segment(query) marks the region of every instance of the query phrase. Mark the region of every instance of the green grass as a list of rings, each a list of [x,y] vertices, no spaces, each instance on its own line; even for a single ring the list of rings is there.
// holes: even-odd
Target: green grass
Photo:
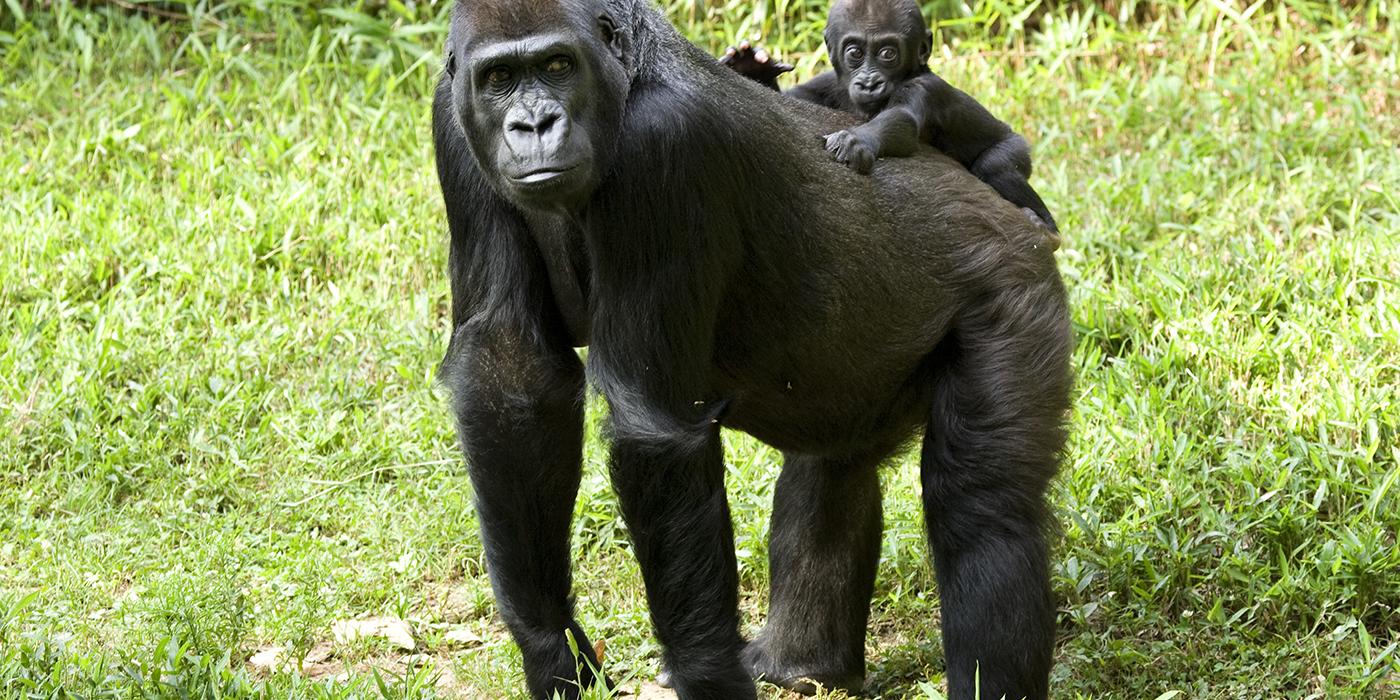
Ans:
[[[249,1],[183,21],[6,0],[0,13],[0,211],[0,698],[290,697],[520,697],[519,656],[494,615],[464,473],[434,373],[448,334],[444,220],[433,174],[427,114],[444,4],[361,6],[332,15],[289,4]],[[1288,0],[1272,4],[1065,5],[1019,17],[1019,7],[947,5],[936,69],[1026,134],[1034,145],[1037,184],[1068,235],[1059,257],[1073,298],[1079,378],[1071,448],[1053,499],[1064,524],[1054,574],[1062,611],[1054,683],[1060,697],[1148,698],[1397,697],[1400,689],[1400,243],[1400,6],[1389,0],[1351,5]],[[939,698],[938,602],[920,531],[914,461],[904,458],[886,470],[887,533],[869,646],[869,691],[878,698]],[[584,626],[608,643],[607,668],[629,688],[655,676],[658,653],[596,435],[589,442],[575,530],[576,590]],[[757,30],[808,73],[822,63],[818,3],[668,3],[677,23],[709,48]],[[747,626],[761,623],[774,451],[731,433],[727,453]],[[385,614],[411,621],[425,657],[415,659],[375,639],[334,643],[332,621]],[[267,675],[246,662],[271,645],[322,660]],[[448,632],[473,631],[482,644],[451,645]]]

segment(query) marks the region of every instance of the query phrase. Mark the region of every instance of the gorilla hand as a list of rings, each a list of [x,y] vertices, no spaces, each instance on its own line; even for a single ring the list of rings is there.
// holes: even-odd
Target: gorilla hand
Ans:
[[[769,52],[761,48],[757,48],[747,41],[743,41],[736,47],[729,47],[720,59],[721,63],[743,76],[774,90],[778,90],[777,77],[793,70],[795,66],[774,60]]]
[[[867,174],[871,171],[878,152],[878,146],[867,137],[853,130],[844,130],[825,136],[825,149],[831,153],[838,162],[846,165],[860,174]]]

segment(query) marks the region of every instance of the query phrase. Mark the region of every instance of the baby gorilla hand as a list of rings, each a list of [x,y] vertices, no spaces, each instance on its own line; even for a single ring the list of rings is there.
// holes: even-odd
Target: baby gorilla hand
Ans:
[[[774,90],[778,90],[777,78],[781,75],[794,70],[794,66],[774,60],[771,54],[763,49],[754,47],[749,41],[743,41],[736,47],[729,47],[720,59],[721,63],[743,76],[768,87]]]
[[[825,137],[825,148],[839,162],[846,165],[860,174],[867,174],[871,171],[878,152],[878,145],[874,143],[866,136],[852,130],[842,130]]]

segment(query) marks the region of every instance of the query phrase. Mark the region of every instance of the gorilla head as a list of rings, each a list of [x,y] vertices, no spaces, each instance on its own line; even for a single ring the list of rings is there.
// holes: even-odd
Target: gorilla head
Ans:
[[[932,36],[915,0],[838,0],[830,11],[825,36],[831,62],[852,103],[870,116],[882,111],[894,88],[901,84],[918,68],[927,64],[931,51]]]
[[[471,148],[497,192],[523,209],[571,209],[587,198],[608,168],[631,76],[624,62],[624,35],[608,12],[586,7],[595,3],[526,1],[510,3],[457,3],[447,63],[458,118],[469,139]]]

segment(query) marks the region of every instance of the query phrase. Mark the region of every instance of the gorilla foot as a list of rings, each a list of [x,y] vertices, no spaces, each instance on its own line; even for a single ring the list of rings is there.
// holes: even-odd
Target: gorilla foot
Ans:
[[[823,668],[810,664],[788,664],[774,658],[764,641],[757,639],[745,646],[741,654],[741,659],[755,679],[805,695],[814,695],[820,690],[842,690],[853,695],[859,693],[864,683],[864,669]]]
[[[613,688],[612,682],[602,670],[601,656],[602,644],[594,645],[576,623],[572,623],[565,633],[575,641],[562,643],[559,635],[549,633],[525,634],[520,637],[522,654],[525,658],[526,680],[533,698],[560,698],[564,700],[579,700],[583,689],[599,686]]]
[[[1031,221],[1044,230],[1047,239],[1051,246],[1051,250],[1058,250],[1062,244],[1062,239],[1059,233],[1042,217],[1029,207],[1021,207],[1021,210]]]

